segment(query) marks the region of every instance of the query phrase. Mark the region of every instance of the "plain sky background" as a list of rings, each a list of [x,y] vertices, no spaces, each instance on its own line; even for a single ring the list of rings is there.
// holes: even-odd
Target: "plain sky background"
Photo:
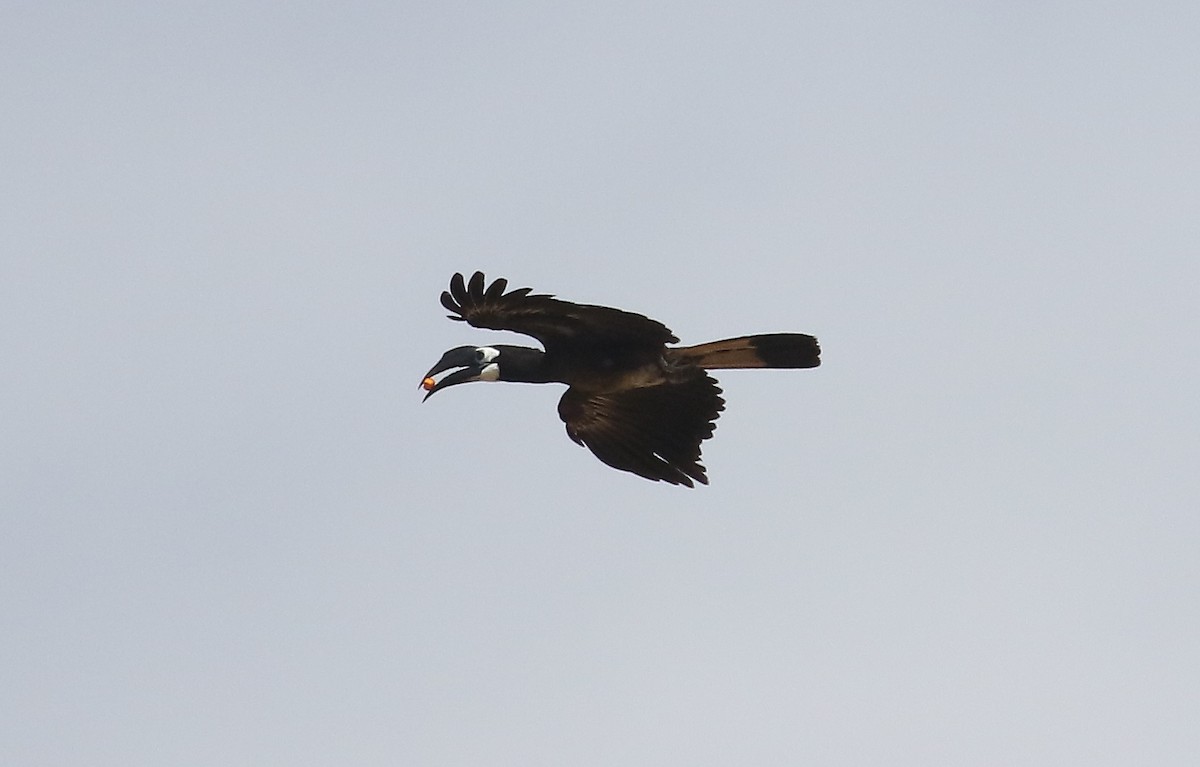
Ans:
[[[1192,765],[1200,763],[1200,321],[1200,6],[1193,2],[244,3],[7,3],[0,35],[0,621],[0,762],[7,765]],[[513,339],[447,321],[437,299],[453,271],[475,269],[566,298],[647,312],[690,344],[750,332],[797,330],[820,336],[826,364],[817,370],[722,373],[728,407],[704,453],[712,486],[689,491],[614,472],[568,441],[554,409],[562,387],[476,384],[421,402],[419,376],[451,345]]]

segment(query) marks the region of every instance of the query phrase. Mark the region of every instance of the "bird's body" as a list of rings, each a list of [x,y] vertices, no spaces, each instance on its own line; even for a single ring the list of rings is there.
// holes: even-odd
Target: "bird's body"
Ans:
[[[483,273],[476,272],[468,283],[457,273],[440,299],[452,317],[480,328],[513,331],[530,335],[542,343],[544,350],[510,345],[466,346],[448,350],[422,381],[429,395],[451,385],[479,380],[567,384],[558,409],[569,436],[611,466],[657,481],[693,486],[693,481],[708,483],[704,467],[699,463],[701,442],[711,436],[724,402],[715,381],[705,370],[737,368],[803,368],[819,366],[820,347],[811,335],[788,333],[747,336],[688,347],[666,346],[679,341],[665,325],[642,315],[611,308],[564,301],[523,288],[506,292],[507,281],[499,278],[486,288]],[[432,377],[452,368],[463,368],[436,382]]]

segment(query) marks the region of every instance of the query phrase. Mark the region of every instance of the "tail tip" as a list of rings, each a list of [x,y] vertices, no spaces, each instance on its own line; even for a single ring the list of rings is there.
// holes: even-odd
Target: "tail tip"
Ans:
[[[812,368],[820,365],[820,345],[814,336],[803,334],[787,333],[785,334],[768,334],[752,337],[752,343],[757,354],[766,366],[773,368]]]

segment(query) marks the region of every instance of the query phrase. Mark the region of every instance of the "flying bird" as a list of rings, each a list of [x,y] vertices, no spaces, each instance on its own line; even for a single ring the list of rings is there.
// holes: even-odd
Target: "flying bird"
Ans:
[[[524,288],[507,290],[508,281],[500,277],[487,286],[482,272],[475,272],[467,282],[461,273],[455,273],[440,300],[452,319],[485,329],[512,331],[534,337],[544,349],[509,345],[461,346],[448,350],[421,380],[426,398],[453,385],[476,381],[496,381],[567,384],[557,410],[569,437],[611,467],[652,480],[693,487],[693,481],[708,484],[705,467],[700,463],[702,442],[712,436],[725,400],[708,370],[758,368],[812,368],[820,365],[818,340],[811,335],[791,333],[749,335],[692,346],[667,346],[679,340],[665,325],[646,316],[609,307],[573,303]],[[455,369],[439,380],[434,376]]]

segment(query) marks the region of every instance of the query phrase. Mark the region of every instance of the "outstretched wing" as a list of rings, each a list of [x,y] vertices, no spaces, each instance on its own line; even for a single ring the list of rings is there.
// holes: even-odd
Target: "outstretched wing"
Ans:
[[[475,272],[467,283],[461,273],[456,273],[451,280],[449,290],[441,294],[441,304],[452,313],[451,319],[465,321],[476,327],[497,330],[507,330],[529,335],[540,341],[548,352],[574,344],[580,347],[615,344],[643,345],[654,348],[679,341],[665,325],[642,315],[607,307],[572,303],[542,294],[533,294],[530,288],[520,288],[505,292],[508,281],[500,277],[485,288],[485,278],[481,272]]]
[[[570,387],[557,407],[571,439],[589,449],[599,459],[613,468],[634,473],[651,480],[693,486],[693,480],[708,484],[705,469],[700,463],[702,441],[712,436],[717,418],[724,405],[717,382],[699,369],[692,369],[682,381],[603,394],[587,394]]]

